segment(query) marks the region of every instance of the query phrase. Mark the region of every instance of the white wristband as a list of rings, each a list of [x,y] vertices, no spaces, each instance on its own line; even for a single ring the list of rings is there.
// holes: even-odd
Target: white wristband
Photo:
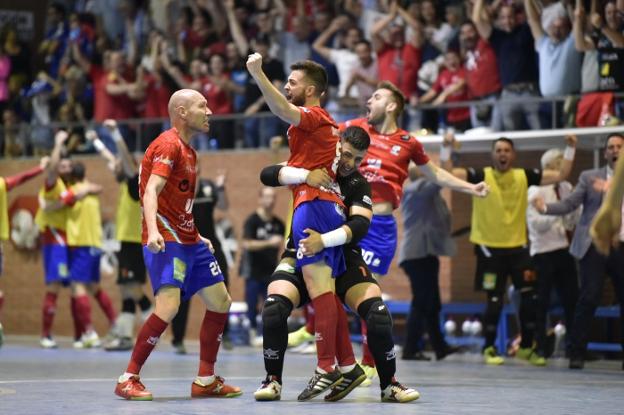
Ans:
[[[305,183],[310,170],[288,166],[283,166],[279,172],[279,182],[283,185],[291,185]]]
[[[98,138],[97,137],[94,141],[93,139],[93,145],[97,152],[101,152],[105,147],[104,143]]]
[[[325,248],[333,247],[343,245],[347,242],[347,232],[341,227],[335,230],[322,234],[321,235],[321,239]]]
[[[112,138],[115,143],[117,143],[123,140],[123,138],[119,130],[120,129],[115,129],[111,134]]]
[[[446,146],[442,145],[440,147],[439,156],[440,162],[445,162],[450,160],[452,150],[450,145]]]
[[[576,148],[571,146],[566,146],[566,147],[563,154],[563,158],[566,160],[570,161],[574,160]]]

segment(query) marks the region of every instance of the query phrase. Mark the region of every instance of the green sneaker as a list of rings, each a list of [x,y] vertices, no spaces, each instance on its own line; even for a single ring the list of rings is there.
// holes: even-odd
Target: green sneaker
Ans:
[[[498,354],[494,346],[490,346],[483,350],[483,355],[485,364],[490,365],[500,365],[504,364],[504,358],[498,355]]]
[[[366,379],[358,386],[363,387],[368,387],[372,384],[372,380],[376,375],[377,377],[377,372],[376,367],[363,364],[360,363],[360,365],[366,375]]]
[[[547,363],[545,358],[537,353],[534,348],[519,348],[516,353],[516,357],[520,359],[528,361],[532,365],[540,367],[546,366]]]
[[[288,334],[288,347],[295,347],[303,343],[307,342],[311,342],[315,340],[315,335],[307,332],[305,324],[299,329],[295,331]]]

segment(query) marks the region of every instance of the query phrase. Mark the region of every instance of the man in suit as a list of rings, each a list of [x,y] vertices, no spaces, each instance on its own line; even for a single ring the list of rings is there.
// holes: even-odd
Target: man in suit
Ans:
[[[583,171],[579,178],[579,182],[575,190],[567,198],[555,203],[544,203],[543,199],[537,198],[532,201],[533,205],[541,214],[556,215],[566,215],[583,204],[583,212],[575,231],[570,249],[570,253],[579,260],[579,264],[581,283],[580,294],[576,308],[574,322],[572,329],[571,347],[569,367],[573,369],[582,369],[584,365],[584,358],[591,323],[596,309],[602,297],[604,278],[605,274],[610,274],[612,281],[621,305],[624,300],[624,253],[621,248],[606,256],[599,253],[592,242],[589,230],[593,219],[600,207],[614,171],[614,167],[624,145],[624,133],[614,133],[607,137],[604,157],[607,163],[605,167]],[[624,307],[621,307],[620,324],[624,330]]]

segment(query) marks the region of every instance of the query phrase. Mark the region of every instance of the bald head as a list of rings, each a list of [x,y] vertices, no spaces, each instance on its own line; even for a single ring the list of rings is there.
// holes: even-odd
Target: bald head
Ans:
[[[169,100],[168,107],[169,114],[172,125],[180,131],[182,130],[187,131],[191,135],[197,132],[207,132],[209,127],[209,116],[213,113],[207,106],[207,102],[204,96],[196,90],[188,89],[182,89],[173,93]]]
[[[192,89],[182,89],[173,93],[171,97],[168,104],[168,110],[170,118],[173,119],[179,117],[180,113],[176,110],[181,107],[187,110],[195,103],[199,100],[204,99],[203,95],[197,91]]]

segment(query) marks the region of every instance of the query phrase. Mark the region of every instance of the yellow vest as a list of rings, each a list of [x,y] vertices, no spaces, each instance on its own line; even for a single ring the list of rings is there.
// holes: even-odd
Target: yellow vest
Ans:
[[[484,198],[472,197],[472,218],[470,242],[495,248],[510,248],[527,245],[526,218],[528,184],[525,171],[521,169],[511,169],[504,173],[499,172],[490,167],[484,169],[485,177],[484,181],[490,186],[490,194]]]
[[[133,199],[129,194],[127,182],[122,182],[120,185],[119,198],[116,217],[116,238],[118,241],[138,243],[142,243],[141,234],[141,226],[142,220],[140,202]]]
[[[35,221],[41,233],[44,231],[46,227],[65,231],[67,222],[68,208],[62,208],[58,210],[46,212],[39,208],[35,217]],[[57,178],[56,182],[52,188],[46,191],[45,185],[39,192],[39,198],[51,202],[58,201],[66,190],[66,186],[60,178]]]
[[[7,192],[5,179],[0,177],[0,240],[8,240],[9,236],[9,225],[8,211]]]
[[[102,229],[99,196],[89,195],[77,202],[72,206],[68,208],[68,215],[66,232],[68,245],[71,247],[96,247],[100,248],[102,243]],[[80,188],[81,184],[72,185],[72,190],[76,191]]]

